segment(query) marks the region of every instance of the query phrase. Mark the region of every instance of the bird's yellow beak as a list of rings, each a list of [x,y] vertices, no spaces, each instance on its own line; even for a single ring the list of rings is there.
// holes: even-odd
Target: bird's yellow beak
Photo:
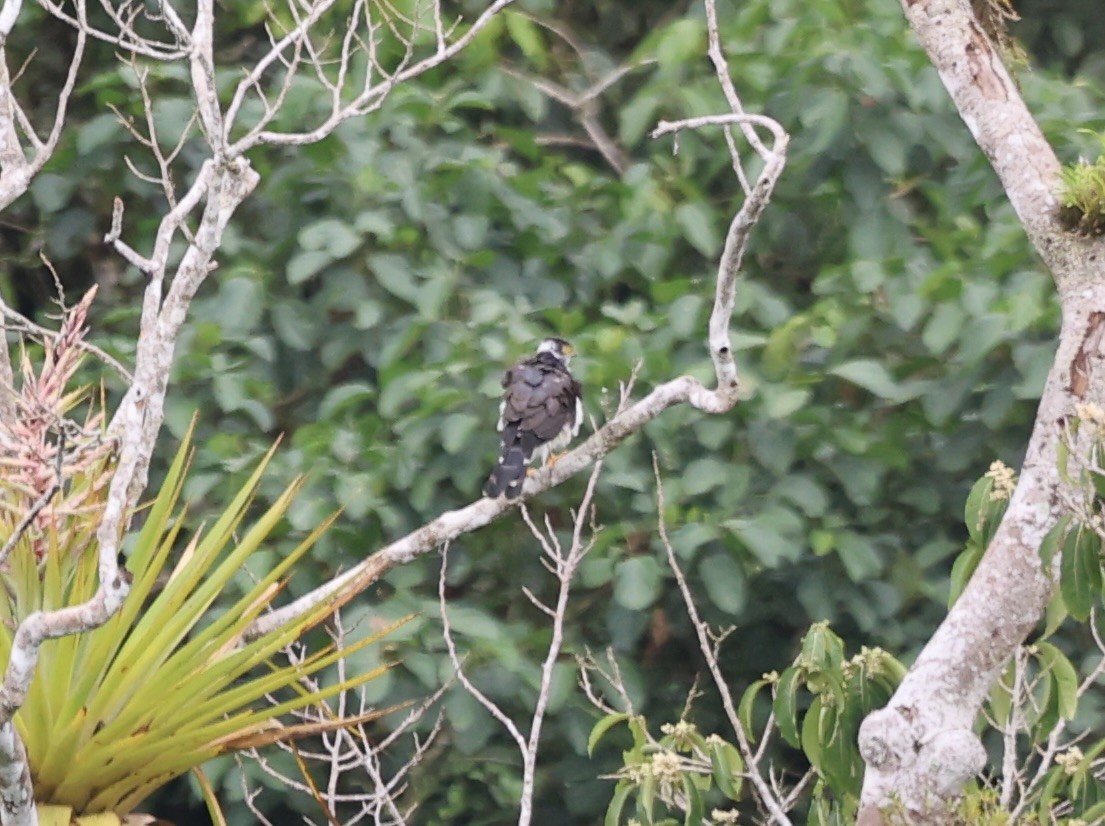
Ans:
[[[574,356],[576,353],[575,349],[569,344],[565,344],[562,351],[564,355],[569,356]]]

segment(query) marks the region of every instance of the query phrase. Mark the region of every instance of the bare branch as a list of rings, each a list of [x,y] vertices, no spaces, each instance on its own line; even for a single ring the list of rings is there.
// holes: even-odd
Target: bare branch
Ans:
[[[13,722],[9,721],[0,727],[0,805],[5,815],[4,820],[5,826],[37,826],[37,818],[34,802],[34,790],[26,750]]]
[[[508,66],[501,69],[508,75],[531,84],[544,94],[568,108],[587,134],[589,141],[571,136],[556,138],[559,143],[571,143],[598,150],[611,168],[620,176],[628,169],[630,160],[616,140],[610,136],[602,125],[596,102],[601,94],[628,74],[641,66],[653,64],[654,60],[647,60],[630,65],[619,67],[580,92],[575,92],[568,88],[544,78],[519,71]],[[564,33],[558,28],[546,26],[563,37]]]
[[[138,54],[154,60],[166,62],[178,60],[187,56],[191,45],[176,32],[174,26],[169,26],[171,39],[159,40],[140,34],[134,26],[139,17],[155,22],[159,19],[149,13],[144,6],[131,7],[132,12],[128,18],[108,2],[101,2],[100,7],[106,11],[116,28],[112,31],[97,28],[89,23],[85,10],[85,0],[75,0],[75,16],[66,9],[66,4],[55,0],[39,0],[39,4],[52,16],[91,38],[116,46],[124,52]],[[171,8],[167,2],[161,2],[157,4],[162,10]],[[164,22],[169,17],[162,17],[159,21]]]
[[[687,119],[676,122],[661,122],[652,134],[653,138],[669,133],[711,125],[734,123],[747,123],[762,126],[770,130],[775,138],[770,151],[765,150],[764,165],[757,180],[730,224],[718,270],[714,304],[709,324],[709,343],[718,383],[718,392],[731,394],[735,398],[738,388],[738,377],[729,339],[729,327],[734,305],[736,286],[744,251],[751,232],[766,207],[785,164],[785,155],[789,138],[778,122],[764,116],[735,113],[731,114]]]
[[[458,680],[473,698],[500,722],[514,740],[521,753],[526,755],[528,747],[526,741],[515,723],[496,704],[474,685],[464,673],[462,664],[457,653],[448,617],[445,591],[448,543],[442,546],[442,562],[440,570],[438,586],[439,604],[443,629],[443,637],[446,643],[448,654]]]
[[[1002,786],[1000,796],[1000,806],[1006,810],[1010,807],[1019,774],[1017,767],[1017,736],[1023,723],[1022,707],[1025,688],[1025,671],[1027,664],[1027,653],[1022,645],[1016,651],[1012,660],[1014,674],[1011,689],[1011,705],[1008,718],[1002,732],[1003,738]]]
[[[1029,238],[1061,284],[1071,269],[1082,270],[1086,265],[1072,248],[1084,245],[1065,236],[1057,221],[1059,162],[1028,109],[1014,80],[1010,76],[997,49],[976,21],[969,4],[948,0],[911,0],[902,4],[907,20],[934,65],[968,129],[992,165]]]
[[[744,113],[743,106],[732,80],[732,74],[722,49],[715,0],[705,0],[704,4],[707,20],[708,46],[708,54],[714,65],[717,78],[732,112],[739,115]],[[750,188],[746,179],[735,142],[730,131],[726,128],[725,133],[726,142],[730,152],[734,170],[746,194],[750,193]],[[771,153],[764,147],[750,122],[741,122],[740,126],[746,139],[758,155],[766,160]]]
[[[718,414],[728,412],[738,401],[739,384],[728,332],[734,306],[736,285],[741,259],[751,231],[764,210],[783,167],[788,136],[775,120],[757,115],[731,114],[707,118],[660,124],[653,136],[683,129],[744,120],[772,131],[774,142],[751,194],[745,200],[730,225],[718,271],[714,304],[709,325],[710,351],[718,381],[716,390],[708,389],[692,376],[684,376],[660,385],[638,403],[628,407],[625,392],[617,414],[586,442],[526,482],[522,494],[526,499],[557,485],[603,457],[671,405],[686,403],[702,411]],[[428,524],[379,551],[341,575],[288,606],[259,618],[248,631],[250,636],[270,630],[329,598],[347,599],[365,589],[382,574],[461,535],[480,528],[510,511],[513,501],[481,499],[460,510],[447,512]],[[491,9],[505,7],[507,0],[500,0]]]
[[[665,506],[662,480],[659,470],[658,458],[654,452],[653,459],[654,476],[657,488],[658,530],[687,611],[699,641],[699,646],[720,696],[730,724],[736,735],[738,746],[745,761],[747,774],[760,802],[770,813],[774,822],[780,826],[790,826],[791,822],[785,812],[781,797],[764,779],[760,772],[756,754],[752,749],[737,713],[737,708],[724,676],[721,671],[717,652],[708,627],[701,619],[687,581],[683,574],[668,536],[664,516]]]
[[[214,26],[214,0],[198,0],[195,24],[191,33],[192,46],[189,57],[192,83],[197,102],[197,108],[202,126],[216,161],[224,157],[225,144],[222,113],[219,105],[213,54]]]
[[[69,100],[72,94],[85,49],[86,35],[79,30],[65,81],[58,92],[53,123],[45,140],[39,138],[14,94],[13,87],[15,80],[9,76],[6,51],[4,46],[20,12],[22,0],[5,0],[0,11],[0,209],[5,208],[26,191],[32,179],[50,159],[56,149],[64,124]],[[21,129],[29,146],[29,159],[19,133]],[[79,0],[78,8],[83,10],[83,0]]]
[[[268,113],[228,148],[228,157],[237,157],[258,144],[279,145],[299,145],[313,143],[332,133],[337,126],[346,120],[377,110],[396,86],[428,71],[449,60],[465,48],[499,12],[515,0],[494,0],[471,24],[465,33],[446,45],[439,44],[431,54],[417,61],[409,62],[413,48],[413,36],[396,35],[407,43],[407,57],[392,73],[384,73],[375,56],[376,39],[372,30],[373,24],[366,4],[358,4],[364,11],[365,24],[369,31],[365,46],[368,57],[363,84],[348,101],[343,103],[340,95],[333,96],[331,111],[315,129],[299,132],[277,132],[266,129],[275,113]],[[229,142],[229,134],[248,90],[260,88],[261,77],[282,52],[306,37],[311,22],[329,8],[334,0],[318,0],[317,4],[298,26],[275,44],[273,48],[239,84],[227,113],[225,141]],[[350,55],[349,50],[342,53],[340,76],[344,78]],[[382,74],[382,80],[373,80],[376,73]]]
[[[2,311],[4,306],[0,297],[0,421],[12,421],[16,412],[14,375],[8,341],[8,332],[9,328],[6,316]]]
[[[556,605],[552,613],[552,635],[541,671],[541,676],[537,699],[532,717],[527,748],[523,752],[523,780],[519,822],[519,826],[528,826],[532,819],[537,757],[542,727],[550,696],[552,675],[563,646],[563,633],[572,581],[581,562],[593,545],[593,541],[585,543],[582,534],[588,519],[597,482],[602,469],[602,460],[594,465],[583,497],[575,514],[571,545],[565,554],[555,539],[555,534],[550,527],[548,532],[556,547],[555,553],[530,522],[531,530],[554,559],[559,586]]]
[[[258,618],[249,629],[247,637],[252,638],[279,626],[326,600],[340,597],[346,599],[361,592],[392,568],[434,550],[459,536],[476,530],[503,516],[518,503],[559,485],[606,455],[668,408],[677,404],[688,403],[701,410],[713,413],[727,412],[735,403],[735,399],[708,389],[692,376],[683,376],[659,386],[645,397],[616,416],[581,445],[558,460],[555,465],[540,470],[525,482],[520,500],[482,498],[459,510],[446,512],[434,520],[373,554],[346,572],[289,605]]]
[[[22,0],[4,0],[3,6],[0,9],[0,47],[5,43],[12,30],[18,17],[22,4]]]

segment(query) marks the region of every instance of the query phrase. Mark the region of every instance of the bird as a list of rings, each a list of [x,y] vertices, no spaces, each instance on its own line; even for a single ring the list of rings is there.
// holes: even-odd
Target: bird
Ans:
[[[552,452],[567,445],[578,433],[583,420],[582,387],[569,370],[570,359],[576,352],[564,338],[548,337],[540,343],[534,356],[519,362],[506,371],[502,383],[504,389],[497,428],[502,433],[500,458],[483,489],[485,496],[495,498],[504,495],[508,499],[516,499],[521,493],[527,466],[536,453],[544,463]]]

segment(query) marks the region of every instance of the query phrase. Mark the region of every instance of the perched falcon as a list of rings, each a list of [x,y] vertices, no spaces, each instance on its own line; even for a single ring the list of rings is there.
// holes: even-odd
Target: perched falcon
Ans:
[[[497,465],[484,487],[484,495],[494,498],[504,494],[509,499],[517,498],[521,493],[527,466],[536,451],[544,462],[551,452],[566,445],[577,435],[583,419],[580,385],[569,372],[569,363],[574,351],[566,340],[554,337],[542,341],[533,357],[523,360],[509,369],[503,379],[504,394],[500,407],[499,430],[502,434],[501,454]]]

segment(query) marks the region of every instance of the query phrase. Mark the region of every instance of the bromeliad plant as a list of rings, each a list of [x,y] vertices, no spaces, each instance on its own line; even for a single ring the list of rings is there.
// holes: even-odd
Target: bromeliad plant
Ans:
[[[267,543],[302,485],[297,479],[259,516],[245,524],[272,450],[210,526],[185,536],[186,508],[180,504],[190,450],[188,433],[131,544],[126,564],[134,582],[121,610],[99,629],[47,642],[41,649],[37,672],[15,722],[26,747],[39,809],[52,824],[102,812],[118,823],[161,785],[221,754],[367,721],[373,714],[313,727],[280,725],[281,716],[353,688],[383,673],[381,668],[311,692],[299,682],[389,632],[391,628],[338,651],[329,646],[294,665],[280,664],[275,655],[339,608],[340,599],[319,606],[285,626],[251,640],[244,632],[280,592],[283,580],[328,526],[324,523],[230,605],[215,604],[250,557]],[[93,446],[103,443],[95,415],[79,428],[64,424],[64,415],[79,397],[63,391],[77,366],[76,334],[67,344],[64,333],[48,345],[44,370],[36,376],[25,357],[19,405],[20,441],[13,441],[11,421],[0,423],[0,458],[7,466],[0,478],[0,546],[7,556],[0,571],[0,662],[9,658],[16,626],[32,611],[49,611],[87,601],[96,590],[95,532],[111,467],[110,454],[78,444],[83,437]],[[43,424],[34,440],[26,438],[36,426],[35,409]],[[47,469],[36,476],[29,465],[37,460]],[[42,381],[49,369],[57,373],[52,384]],[[276,705],[267,699],[285,693],[288,698]],[[60,476],[60,486],[50,479],[50,468]]]
[[[34,682],[16,721],[27,748],[38,801],[70,806],[75,812],[128,814],[157,787],[222,753],[294,736],[301,732],[274,724],[281,716],[374,678],[382,668],[314,693],[297,693],[283,704],[271,705],[264,700],[380,637],[367,637],[351,649],[322,651],[298,665],[275,666],[273,656],[330,614],[334,606],[322,605],[287,626],[247,643],[242,633],[280,591],[279,583],[328,526],[318,528],[234,603],[218,614],[211,610],[217,597],[278,525],[300,486],[296,481],[248,528],[241,527],[271,452],[211,527],[191,537],[180,549],[184,511],[178,508],[189,445],[184,441],[126,561],[135,581],[123,607],[104,627],[45,645]],[[30,610],[49,610],[87,600],[95,592],[96,558],[90,551],[72,560],[64,537],[51,532],[49,551],[39,566],[28,543],[13,550],[7,575],[8,598],[0,601],[0,657],[8,656],[17,620]],[[170,568],[164,587],[158,585],[164,571]]]

